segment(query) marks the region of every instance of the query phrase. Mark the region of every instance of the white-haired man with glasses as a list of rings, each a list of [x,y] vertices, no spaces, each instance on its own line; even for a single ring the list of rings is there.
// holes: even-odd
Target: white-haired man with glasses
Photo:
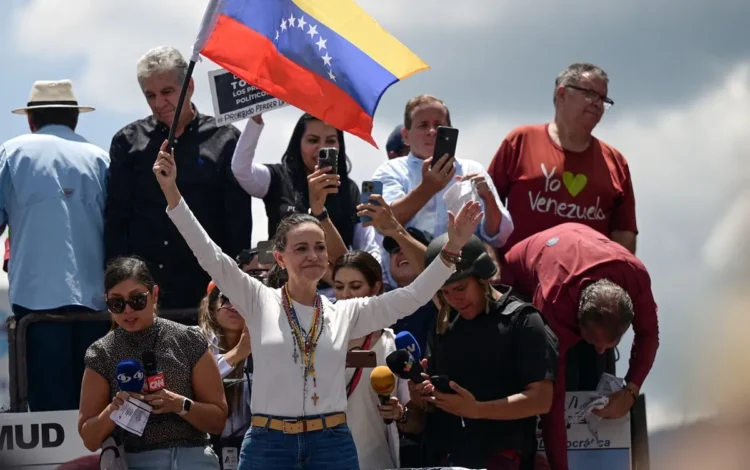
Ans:
[[[488,170],[501,198],[507,201],[509,212],[514,215],[515,228],[503,250],[507,251],[518,242],[534,234],[565,222],[577,222],[590,226],[635,253],[637,229],[634,193],[627,161],[614,147],[594,137],[592,133],[604,114],[615,103],[608,96],[609,77],[601,68],[593,64],[575,63],[563,70],[556,78],[553,97],[555,114],[551,123],[521,126],[515,129],[504,139]]]

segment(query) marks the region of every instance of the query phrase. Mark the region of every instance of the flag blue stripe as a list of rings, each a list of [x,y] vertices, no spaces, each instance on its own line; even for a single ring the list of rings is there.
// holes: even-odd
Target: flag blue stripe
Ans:
[[[290,0],[228,0],[223,10],[222,14],[235,20],[269,39],[276,47],[278,52],[298,65],[332,82],[356,101],[369,116],[374,117],[374,112],[383,93],[389,86],[398,81],[397,77],[380,65],[350,42],[301,9]]]

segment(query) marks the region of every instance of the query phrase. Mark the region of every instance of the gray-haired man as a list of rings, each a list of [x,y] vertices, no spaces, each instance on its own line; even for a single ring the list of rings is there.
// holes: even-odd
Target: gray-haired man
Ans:
[[[195,308],[199,303],[209,279],[178,232],[174,229],[165,212],[166,202],[151,171],[160,147],[167,138],[174,118],[182,85],[186,76],[187,63],[178,50],[171,47],[158,47],[147,52],[137,63],[137,79],[153,115],[124,126],[113,138],[110,152],[111,160],[105,230],[106,257],[108,261],[119,256],[138,255],[146,260],[160,288],[160,303],[163,308]],[[183,196],[210,237],[217,242],[224,252],[233,257],[251,245],[251,199],[235,181],[231,171],[231,160],[240,132],[233,126],[217,126],[214,118],[200,113],[191,101],[195,86],[191,78],[176,131],[175,154],[180,166],[178,181]]]
[[[564,416],[566,381],[566,355],[573,346],[581,342],[590,344],[599,355],[616,347],[632,323],[634,334],[629,369],[625,377],[627,384],[625,389],[610,396],[608,405],[597,413],[600,417],[616,419],[625,416],[635,402],[641,387],[652,367],[659,344],[657,307],[652,294],[650,277],[643,263],[626,248],[586,225],[575,223],[565,223],[540,232],[518,243],[506,254],[502,271],[502,282],[513,287],[515,291],[529,297],[559,338],[559,362],[552,407],[547,415],[541,416],[546,450],[551,467],[556,470],[567,470],[566,438]],[[614,374],[614,363],[606,371]],[[579,374],[586,373],[579,363]]]

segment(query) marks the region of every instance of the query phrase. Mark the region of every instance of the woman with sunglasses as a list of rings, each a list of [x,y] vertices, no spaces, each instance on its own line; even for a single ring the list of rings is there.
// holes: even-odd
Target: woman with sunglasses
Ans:
[[[84,445],[93,452],[100,448],[103,441],[113,434],[119,436],[124,446],[128,468],[132,470],[169,470],[173,468],[192,470],[216,470],[220,468],[218,459],[209,444],[209,433],[218,434],[224,429],[227,412],[227,406],[217,364],[202,334],[193,328],[157,317],[156,310],[159,290],[145,262],[136,258],[117,258],[110,263],[105,273],[106,304],[116,327],[105,336],[90,346],[85,355],[86,368],[82,379],[78,429]],[[129,360],[141,361],[145,351],[154,352],[158,370],[164,374],[165,388],[156,392],[128,393],[119,390],[119,382],[128,379],[117,376],[118,363]],[[118,427],[110,416],[131,397],[153,406],[142,437]]]
[[[359,468],[356,449],[351,433],[346,423],[345,362],[349,340],[389,326],[427,303],[455,270],[454,264],[460,260],[459,251],[477,227],[482,216],[480,203],[470,202],[466,204],[457,215],[449,214],[448,241],[441,256],[407,287],[393,290],[380,296],[344,300],[333,303],[318,293],[317,286],[329,267],[326,235],[319,220],[311,215],[294,213],[281,220],[275,234],[273,254],[278,265],[286,271],[289,279],[280,290],[270,288],[241,271],[234,260],[222,252],[200,225],[182,198],[176,183],[177,170],[173,154],[167,152],[166,140],[152,169],[167,200],[167,213],[201,264],[247,321],[253,347],[252,420],[242,446],[239,465],[240,470],[265,469],[350,470]],[[370,216],[385,205],[381,196],[373,196],[374,202],[360,206],[358,216]]]
[[[224,430],[221,435],[212,437],[214,449],[219,456],[228,448],[235,448],[238,456],[244,434],[250,424],[250,388],[252,381],[252,367],[250,335],[244,319],[224,294],[211,282],[199,308],[199,327],[206,338],[210,349],[217,361],[219,371],[224,382],[224,389],[229,411]]]

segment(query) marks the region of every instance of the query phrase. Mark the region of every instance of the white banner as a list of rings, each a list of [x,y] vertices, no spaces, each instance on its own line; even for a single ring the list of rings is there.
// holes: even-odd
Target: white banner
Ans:
[[[0,468],[9,469],[20,467],[27,469],[55,468],[58,466],[85,456],[95,455],[85,448],[77,430],[78,410],[50,412],[0,413]]]
[[[568,427],[568,456],[569,468],[579,470],[631,470],[631,443],[630,418],[629,414],[618,420],[602,420],[598,429],[598,440],[591,433],[587,424],[574,418],[577,413],[589,400],[595,394],[591,392],[568,392],[566,399],[566,423]],[[539,455],[537,459],[537,469],[542,470],[548,469],[541,431],[539,427],[537,432]]]

